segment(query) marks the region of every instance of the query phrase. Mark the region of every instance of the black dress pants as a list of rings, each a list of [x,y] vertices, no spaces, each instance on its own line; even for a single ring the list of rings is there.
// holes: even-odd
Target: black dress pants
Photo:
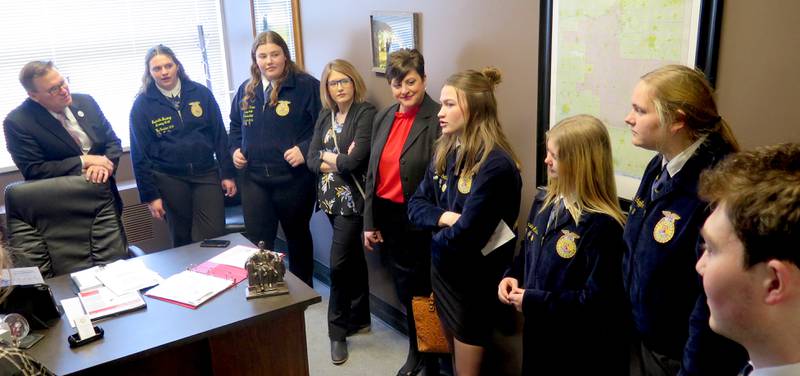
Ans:
[[[328,315],[328,328],[330,340],[339,341],[345,340],[348,330],[355,330],[370,324],[368,273],[361,235],[363,228],[363,217],[359,215],[344,216],[327,214],[333,229],[333,235],[330,253],[330,276],[331,282]]]
[[[281,174],[268,174],[266,169],[249,167],[241,171],[240,185],[242,197],[243,216],[248,237],[256,242],[264,241],[267,249],[273,250],[279,222],[285,234],[288,248],[289,270],[296,276],[310,286],[313,286],[313,246],[309,223],[316,200],[316,191],[314,175],[307,169],[305,164]]]
[[[180,176],[154,172],[155,181],[161,196],[166,213],[166,217],[173,243],[173,247],[177,247],[206,239],[224,235],[225,231],[224,196],[220,183],[219,173],[215,171],[193,176]]]
[[[376,227],[380,231],[384,241],[380,249],[382,257],[387,257],[398,298],[405,308],[408,328],[408,335],[410,351],[414,357],[418,355],[415,327],[411,302],[413,296],[430,296],[431,292],[430,271],[430,246],[431,236],[430,232],[418,229],[409,222],[406,204],[399,204],[376,197],[373,205],[375,214]]]

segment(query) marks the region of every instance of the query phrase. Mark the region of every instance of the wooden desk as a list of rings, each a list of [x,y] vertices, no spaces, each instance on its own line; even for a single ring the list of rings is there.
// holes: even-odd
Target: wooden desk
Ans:
[[[64,319],[45,331],[39,331],[47,336],[28,352],[56,374],[174,375],[309,375],[308,365],[304,313],[307,306],[321,301],[320,295],[287,271],[286,280],[291,294],[251,300],[245,299],[246,281],[220,294],[194,310],[144,296],[147,309],[127,313],[97,322],[105,330],[105,337],[97,342],[73,349],[68,346],[67,337],[75,332]],[[199,264],[224,250],[219,248],[202,248],[194,244],[140,257],[147,266],[165,278],[186,268],[191,264]],[[75,288],[67,274],[47,280],[57,300],[75,296]],[[232,244],[253,245],[240,234],[231,234],[221,238],[230,240]]]

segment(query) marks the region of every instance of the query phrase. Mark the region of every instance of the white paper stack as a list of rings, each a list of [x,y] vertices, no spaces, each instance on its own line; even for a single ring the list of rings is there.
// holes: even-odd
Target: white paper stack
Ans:
[[[120,260],[101,268],[97,273],[96,278],[117,295],[122,295],[131,292],[135,292],[139,290],[159,284],[164,279],[159,275],[150,269],[140,260],[133,259],[131,260]]]
[[[214,296],[234,285],[234,281],[187,270],[171,276],[155,287],[149,290],[145,295],[190,308],[196,308]]]
[[[145,307],[145,303],[138,291],[131,292],[120,295],[116,294],[106,287],[100,287],[78,293],[78,297],[86,313],[92,321],[105,317]]]

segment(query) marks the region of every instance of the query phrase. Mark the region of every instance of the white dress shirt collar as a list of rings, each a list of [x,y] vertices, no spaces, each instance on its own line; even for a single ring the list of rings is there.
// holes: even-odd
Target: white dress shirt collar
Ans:
[[[665,164],[670,177],[674,177],[683,167],[689,159],[693,156],[695,152],[706,139],[707,136],[702,136],[692,144],[681,152],[671,160],[667,162],[666,158],[662,157],[662,170]]]
[[[156,84],[156,86],[161,93],[168,99],[174,97],[180,97],[181,91],[181,81],[179,78],[174,88],[171,90],[166,90],[162,88]]]

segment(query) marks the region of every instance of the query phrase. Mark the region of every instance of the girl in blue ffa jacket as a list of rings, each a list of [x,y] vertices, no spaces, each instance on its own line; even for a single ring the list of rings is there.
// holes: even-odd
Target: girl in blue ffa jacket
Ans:
[[[470,70],[455,74],[447,80],[441,94],[441,109],[438,115],[443,135],[437,142],[432,163],[419,187],[409,203],[409,215],[412,223],[419,227],[434,231],[431,246],[432,267],[431,280],[437,310],[454,356],[454,371],[460,375],[476,375],[480,373],[482,359],[500,312],[503,308],[494,297],[494,289],[512,258],[514,243],[510,241],[495,249],[486,245],[496,228],[503,227],[514,228],[519,211],[521,179],[516,158],[501,128],[497,115],[497,105],[493,90],[502,78],[500,72],[494,68],[486,68],[482,71]]]
[[[624,120],[631,128],[633,145],[658,152],[647,166],[631,206],[624,236],[628,249],[623,258],[623,278],[630,304],[636,338],[631,352],[631,374],[664,375],[709,375],[736,374],[747,359],[743,348],[711,331],[708,325],[709,313],[695,266],[700,254],[698,246],[699,231],[709,213],[707,203],[698,198],[697,189],[699,176],[702,171],[713,166],[728,154],[739,149],[738,145],[729,127],[718,114],[711,87],[701,72],[684,66],[669,65],[645,74],[636,86],[632,96],[632,110]]]
[[[608,132],[600,120],[588,115],[579,115],[562,120],[547,133],[547,155],[545,162],[549,179],[547,189],[536,196],[529,215],[521,250],[498,287],[498,297],[504,303],[514,305],[525,317],[523,340],[523,375],[543,374],[580,375],[597,373],[619,375],[627,373],[627,346],[620,267],[624,244],[622,240],[624,217],[617,200]]]
[[[228,140],[219,107],[210,90],[188,78],[183,67],[171,49],[159,44],[146,53],[142,88],[134,103],[130,116],[131,152],[134,171],[141,201],[147,203],[153,218],[167,219],[174,246],[179,246],[224,234],[224,195],[231,196],[236,194],[235,173],[228,149]]]
[[[289,256],[290,271],[310,286],[312,285],[313,247],[309,224],[316,197],[314,176],[304,164],[320,108],[319,81],[301,70],[291,59],[288,47],[280,35],[271,30],[258,35],[251,48],[251,77],[240,86],[231,106],[230,123],[231,150],[235,167],[240,170],[243,212],[247,236],[255,242],[264,241],[267,248],[273,249],[279,221],[286,236]]]

